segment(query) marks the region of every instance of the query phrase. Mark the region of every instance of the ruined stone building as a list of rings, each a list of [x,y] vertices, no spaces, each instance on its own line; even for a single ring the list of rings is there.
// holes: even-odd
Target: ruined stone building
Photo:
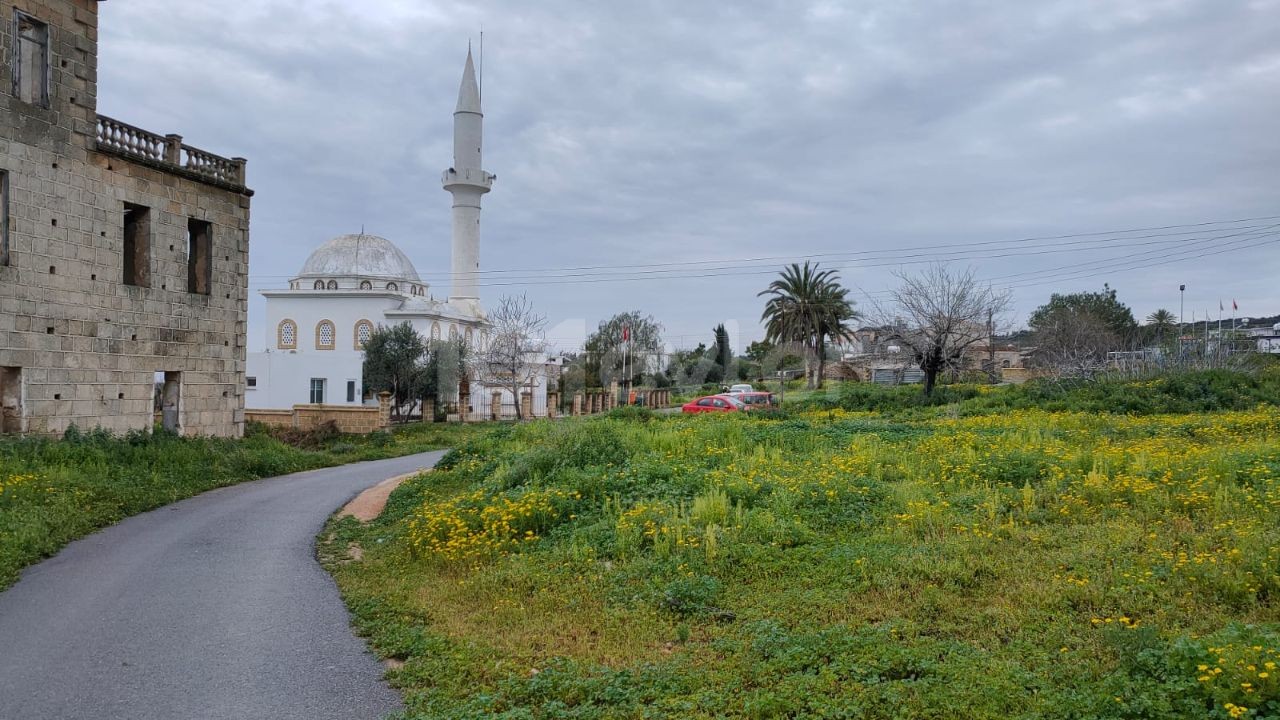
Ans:
[[[242,433],[250,190],[245,187],[245,160],[221,157],[185,144],[180,136],[156,134],[97,114],[98,1],[92,0],[16,0],[0,3],[0,271],[0,431],[7,433],[60,433],[70,425],[119,431],[150,427],[156,419],[185,434],[237,435]]]

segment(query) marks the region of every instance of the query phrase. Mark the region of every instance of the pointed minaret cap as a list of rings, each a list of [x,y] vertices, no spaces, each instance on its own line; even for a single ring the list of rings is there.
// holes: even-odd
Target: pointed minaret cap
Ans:
[[[469,47],[459,92],[458,101],[455,112],[466,112],[481,113],[481,101],[471,51]]]

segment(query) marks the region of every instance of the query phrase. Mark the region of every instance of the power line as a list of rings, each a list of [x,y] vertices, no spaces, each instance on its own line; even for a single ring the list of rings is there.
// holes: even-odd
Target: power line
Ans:
[[[533,269],[526,268],[481,270],[465,273],[469,276],[522,274],[526,275],[597,270],[612,270],[624,273],[653,272],[641,268],[671,268],[684,267],[693,270],[712,270],[718,268],[695,268],[691,266],[728,263],[737,264],[825,258],[867,256],[929,250],[943,250],[953,254],[975,252],[974,248],[1004,245],[1016,246],[1021,244],[1082,238],[1116,237],[1100,240],[1083,240],[1075,244],[1094,242],[1099,243],[1196,233],[1195,228],[1205,228],[1216,225],[1230,225],[1280,219],[1280,215],[1274,215],[1173,225],[1157,226],[999,240],[977,241],[963,243],[924,245],[882,250],[866,250],[753,257],[728,260],[724,259],[633,264],[591,265]],[[292,278],[287,275],[253,275],[258,278]],[[1150,232],[1155,234],[1135,237],[1118,237],[1141,232]],[[423,276],[447,279],[451,274],[440,273]],[[1068,243],[1056,243],[1064,247]],[[1217,228],[1222,230],[1239,228]]]
[[[1137,253],[1103,258],[1063,267],[1103,266],[1133,257],[1166,252],[1169,246],[1196,246],[1236,237],[1255,237],[1273,232],[1280,227],[1279,223],[1271,225],[1236,228],[1240,232],[1194,237],[1176,237],[1169,239],[1114,244],[1095,248],[1046,248],[1013,252],[997,252],[960,258],[935,255],[916,254],[873,259],[880,262],[852,261],[835,265],[834,269],[842,270],[909,265],[961,259],[968,260],[993,259],[1042,255],[1068,251],[1083,252],[1156,246],[1155,250],[1148,250]],[[565,277],[520,281],[503,278],[504,282],[483,282],[478,285],[488,287],[580,284],[607,282],[630,282],[652,280],[679,280],[718,277],[774,274],[777,267],[759,268],[745,268],[710,268],[702,270],[676,270],[664,275],[634,274],[629,277],[607,276]],[[1057,271],[1061,268],[1048,268],[995,277],[991,281],[1012,279]],[[255,283],[256,289],[265,289],[271,285]]]

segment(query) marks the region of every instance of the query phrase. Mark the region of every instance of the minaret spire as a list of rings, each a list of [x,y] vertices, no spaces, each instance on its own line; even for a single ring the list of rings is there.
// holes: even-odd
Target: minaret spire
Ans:
[[[479,224],[482,196],[491,189],[494,176],[481,169],[483,124],[483,117],[475,68],[469,43],[454,116],[454,165],[443,173],[443,188],[452,194],[451,294],[448,301],[460,309],[480,315],[478,288],[479,256]]]
[[[469,45],[460,87],[456,112],[470,112],[481,113],[481,103],[476,73],[471,50]]]

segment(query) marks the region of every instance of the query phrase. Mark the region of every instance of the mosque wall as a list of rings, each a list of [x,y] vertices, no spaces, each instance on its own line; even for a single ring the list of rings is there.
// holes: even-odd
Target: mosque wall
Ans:
[[[0,382],[5,432],[60,433],[71,425],[120,431],[147,428],[159,417],[183,434],[237,435],[242,434],[250,191],[243,184],[244,160],[223,158],[183,144],[181,137],[158,135],[96,114],[97,2],[90,0],[21,0],[0,5],[0,54],[21,60],[0,65]],[[165,412],[157,413],[157,394],[164,396]]]

